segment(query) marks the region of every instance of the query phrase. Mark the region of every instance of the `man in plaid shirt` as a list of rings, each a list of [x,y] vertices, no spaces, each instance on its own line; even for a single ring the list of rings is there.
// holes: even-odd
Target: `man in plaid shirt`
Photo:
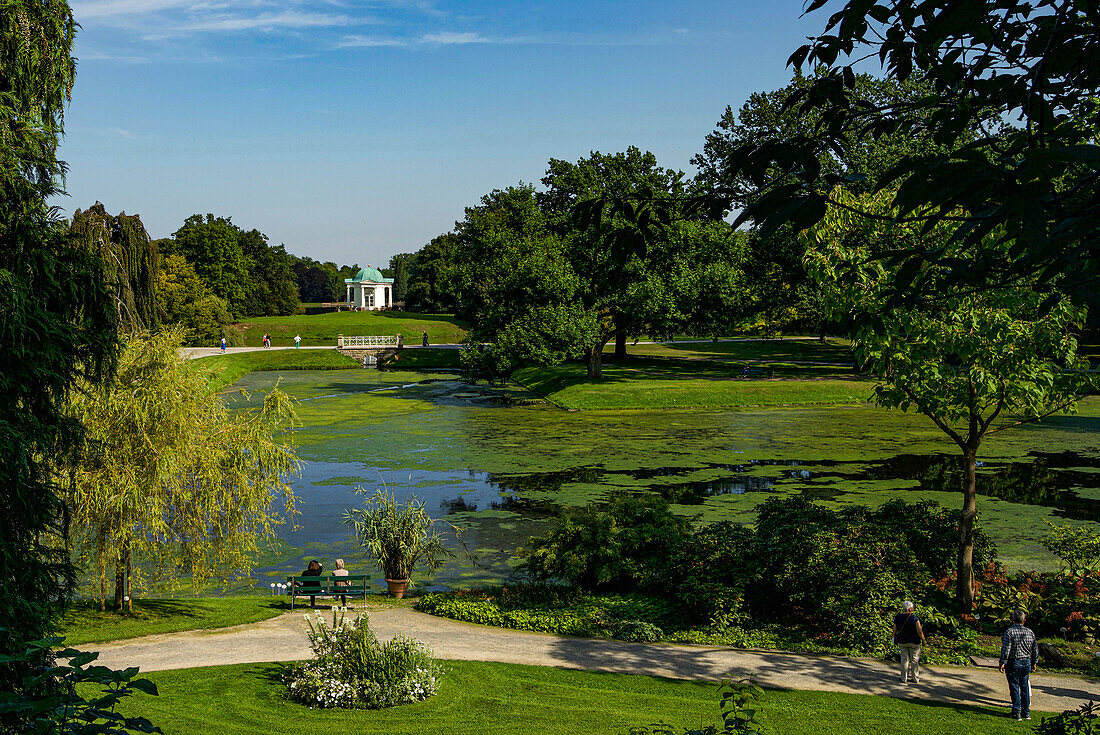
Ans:
[[[1011,613],[1012,625],[1003,633],[1000,657],[1000,671],[1006,674],[1011,697],[1012,717],[1018,720],[1030,719],[1030,693],[1029,674],[1037,667],[1039,653],[1036,636],[1032,630],[1024,626],[1025,614],[1020,610],[1016,610]]]

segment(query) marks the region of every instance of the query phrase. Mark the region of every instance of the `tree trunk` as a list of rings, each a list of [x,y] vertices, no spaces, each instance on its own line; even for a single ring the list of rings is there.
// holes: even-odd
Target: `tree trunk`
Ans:
[[[599,379],[602,378],[602,344],[588,348],[586,355],[587,377]]]
[[[624,329],[617,329],[615,333],[615,349],[614,356],[616,361],[627,359],[627,349],[626,345],[627,335]]]
[[[131,562],[130,551],[128,545],[123,551],[121,556],[116,565],[115,582],[114,605],[117,610],[121,610],[126,602],[129,595],[129,580],[131,569]],[[129,608],[132,609],[132,603]]]
[[[962,490],[964,497],[959,527],[959,540],[957,566],[957,597],[960,613],[971,614],[974,607],[974,573],[973,569],[974,529],[977,510],[976,505],[976,448],[966,448],[962,456],[963,472]]]

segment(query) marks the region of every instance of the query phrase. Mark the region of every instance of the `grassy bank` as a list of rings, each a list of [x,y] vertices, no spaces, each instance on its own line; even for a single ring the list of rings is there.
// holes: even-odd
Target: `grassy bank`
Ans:
[[[261,346],[263,333],[269,333],[274,346],[291,346],[296,334],[302,336],[302,345],[335,346],[338,335],[357,336],[402,334],[408,344],[419,344],[426,330],[431,343],[461,343],[466,335],[465,328],[450,315],[387,311],[383,312],[363,311],[342,311],[330,313],[254,318],[229,327],[242,335],[246,346]]]
[[[688,362],[652,359],[629,359],[625,362],[604,365],[602,380],[591,380],[586,377],[584,365],[569,364],[547,368],[523,368],[513,374],[512,379],[560,408],[584,410],[619,409],[708,408],[762,406],[786,406],[863,403],[870,397],[871,387],[868,381],[851,377],[851,372],[839,367],[798,365],[778,362],[753,364],[772,371],[774,379],[740,379],[742,363]]]
[[[197,359],[197,363],[204,369],[209,369],[212,387],[216,390],[221,390],[231,385],[248,373],[260,371],[311,370],[330,370],[359,368],[359,363],[334,350],[280,350],[248,352],[220,355]]]
[[[848,340],[832,338],[824,342],[814,339],[761,339],[713,342],[680,342],[627,345],[628,354],[632,356],[646,356],[735,361],[814,362],[853,364],[853,357]],[[614,342],[605,346],[604,352],[609,355],[614,353]]]
[[[82,600],[74,602],[67,610],[62,621],[62,630],[67,645],[77,646],[149,635],[203,629],[221,628],[260,621],[277,616],[290,609],[286,598],[271,596],[253,596],[249,597],[135,600],[133,612],[100,611],[98,601]]]
[[[249,735],[253,733],[339,735],[350,732],[464,734],[503,733],[626,733],[631,728],[664,722],[681,729],[719,721],[716,684],[499,663],[449,661],[439,694],[421,703],[377,711],[326,709],[313,710],[288,701],[279,678],[282,667],[276,664],[252,664],[149,673],[161,692],[159,697],[140,696],[126,702],[125,712],[147,717],[168,735],[202,732]],[[957,735],[1019,732],[1020,724],[1003,717],[1003,710],[862,695],[774,690],[767,691],[759,708],[771,732],[787,735],[853,735],[871,732],[919,732],[929,735]]]

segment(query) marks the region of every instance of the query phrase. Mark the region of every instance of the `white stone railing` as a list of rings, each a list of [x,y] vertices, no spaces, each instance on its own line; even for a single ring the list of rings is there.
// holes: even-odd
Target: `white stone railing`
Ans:
[[[346,348],[395,347],[399,345],[399,337],[395,335],[367,336],[345,336],[341,335],[338,339],[338,346]]]

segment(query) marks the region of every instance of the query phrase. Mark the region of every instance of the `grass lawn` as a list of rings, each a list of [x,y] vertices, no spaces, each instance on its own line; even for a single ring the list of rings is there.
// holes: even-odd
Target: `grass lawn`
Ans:
[[[98,600],[78,600],[69,607],[61,622],[66,644],[74,646],[138,637],[148,635],[202,629],[221,628],[260,621],[278,616],[290,608],[287,598],[272,596],[254,596],[248,597],[174,599],[151,599],[135,600],[133,613],[100,612]]]
[[[228,735],[281,734],[344,735],[348,733],[417,733],[482,735],[486,733],[627,733],[630,728],[665,722],[680,729],[719,721],[716,684],[509,664],[449,661],[440,693],[424,702],[385,710],[315,710],[287,701],[279,678],[282,667],[276,664],[250,664],[157,672],[147,675],[159,686],[159,697],[140,695],[125,702],[126,714],[146,716],[168,735],[211,732]],[[770,732],[786,735],[853,735],[874,732],[912,732],[950,735],[1020,733],[1020,724],[1009,720],[998,710],[860,695],[773,690],[766,692],[760,708]]]
[[[739,363],[689,362],[636,358],[622,363],[605,364],[601,380],[587,380],[583,364],[569,364],[547,368],[522,368],[511,375],[515,381],[561,408],[585,410],[618,409],[703,408],[861,403],[869,398],[872,386],[868,381],[851,377],[851,372],[841,368],[770,363],[761,365],[773,369],[776,379],[738,379],[741,367]]]
[[[627,353],[632,356],[644,356],[722,360],[797,362],[820,362],[853,364],[854,360],[848,340],[831,338],[825,343],[816,340],[766,339],[714,342],[681,342],[632,345],[627,341]],[[614,354],[614,342],[605,345],[605,354]]]
[[[236,353],[199,358],[196,363],[204,369],[209,369],[211,374],[211,384],[214,390],[221,390],[231,385],[248,373],[260,371],[353,369],[361,367],[358,362],[334,350],[279,350]]]
[[[254,318],[229,327],[243,335],[245,346],[261,346],[264,332],[270,334],[273,346],[292,346],[295,334],[302,336],[302,345],[335,346],[338,335],[357,336],[402,334],[406,343],[419,344],[425,329],[432,343],[461,343],[466,335],[465,329],[452,316],[443,314],[423,314],[394,311],[342,311],[329,313]]]

